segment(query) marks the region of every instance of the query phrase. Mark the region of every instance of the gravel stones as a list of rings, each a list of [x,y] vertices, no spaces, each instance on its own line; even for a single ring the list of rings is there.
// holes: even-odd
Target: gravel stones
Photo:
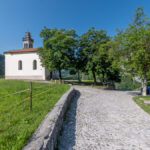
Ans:
[[[63,129],[59,139],[59,149],[62,150],[150,150],[150,116],[145,112],[137,105],[136,105],[132,99],[132,92],[124,91],[103,90],[90,87],[85,87],[75,86],[75,89],[79,91],[76,97],[72,102],[68,111],[66,114],[65,120],[63,125]]]

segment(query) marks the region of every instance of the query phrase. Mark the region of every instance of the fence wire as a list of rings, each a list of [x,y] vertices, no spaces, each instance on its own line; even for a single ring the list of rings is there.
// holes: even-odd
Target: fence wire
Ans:
[[[30,96],[27,97],[18,102],[16,102],[16,100],[14,105],[12,101],[11,101],[7,103],[7,102],[2,104],[0,107],[0,108],[3,107],[3,106],[8,104],[9,105],[8,108],[4,109],[2,110],[4,111],[0,111],[1,112],[9,110],[15,107],[20,105],[21,104],[22,104],[27,101],[30,100]],[[45,90],[37,94],[33,95],[32,94],[32,98],[36,97],[45,93],[49,91],[50,89],[49,90],[50,84],[46,85],[44,85],[37,87],[32,88],[33,92],[32,90],[33,93],[35,89],[35,92],[37,88],[38,89],[48,87],[48,88],[45,92]],[[7,95],[1,96],[0,99],[3,98],[9,97],[13,95],[17,95],[18,93],[18,95],[27,91],[30,91],[30,88],[27,89],[18,91]]]
[[[1,96],[0,97],[1,98],[3,98],[8,97],[12,95],[16,95],[22,93],[23,93],[30,90],[29,88],[27,89],[18,91],[7,95]],[[34,87],[33,90],[36,89],[43,88],[44,87],[48,87],[49,85],[44,86],[46,85],[42,86],[36,87]]]
[[[9,96],[18,94],[22,93],[26,91],[29,91],[29,89],[27,89],[19,91],[6,95],[0,97],[1,98],[9,97]]]

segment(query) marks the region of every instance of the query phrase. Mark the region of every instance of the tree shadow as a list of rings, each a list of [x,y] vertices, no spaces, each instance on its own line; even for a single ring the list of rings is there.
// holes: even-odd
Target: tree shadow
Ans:
[[[64,81],[64,83],[75,85],[88,86],[94,86],[95,85],[93,81],[82,81],[78,82],[80,81],[76,81],[70,80],[72,81]],[[96,86],[102,86],[102,83],[101,82],[97,82]]]
[[[116,90],[114,91],[127,92],[128,95],[135,96],[140,96],[141,94],[141,92],[139,91],[127,90]]]
[[[76,119],[77,103],[80,96],[80,93],[77,89],[76,91],[76,95],[74,99],[72,99],[72,100],[65,115],[63,123],[63,126],[60,132],[60,136],[58,138],[57,146],[56,150],[72,150],[75,144],[76,139],[75,135],[76,129]]]
[[[132,96],[141,96],[141,92],[135,91],[128,91],[128,94]]]

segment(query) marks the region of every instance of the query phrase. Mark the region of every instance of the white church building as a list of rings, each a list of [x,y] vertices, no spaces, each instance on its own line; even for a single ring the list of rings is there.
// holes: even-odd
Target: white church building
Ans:
[[[25,34],[25,38],[21,39],[23,40],[23,49],[16,49],[4,52],[5,56],[5,79],[10,79],[27,80],[46,80],[49,75],[49,71],[43,67],[42,67],[39,56],[37,53],[37,48],[33,48],[33,44],[34,40],[31,37],[30,32],[26,32]]]

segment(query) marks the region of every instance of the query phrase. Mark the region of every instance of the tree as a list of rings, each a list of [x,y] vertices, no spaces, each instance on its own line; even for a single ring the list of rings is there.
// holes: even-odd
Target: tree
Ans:
[[[133,72],[131,73],[135,76],[136,75],[140,77],[142,82],[142,90],[143,88],[142,95],[145,96],[146,94],[147,80],[149,72],[150,72],[150,25],[145,14],[144,13],[144,9],[140,7],[138,7],[135,12],[134,19],[132,23],[132,25],[131,23],[122,34],[122,40],[118,47],[119,52],[123,61],[124,66],[127,72],[129,73]]]
[[[105,44],[101,44],[99,48],[99,50],[97,56],[97,61],[98,63],[96,68],[97,72],[97,73],[100,77],[101,80],[103,84],[105,84],[109,85],[114,86],[115,81],[116,82],[120,82],[121,81],[120,70],[120,66],[117,62],[117,60],[112,50],[113,50],[112,47],[112,42],[111,40],[109,41]]]
[[[86,63],[86,56],[84,55],[82,50],[80,49],[79,48],[76,52],[75,59],[74,67],[74,71],[78,74],[78,81],[80,82],[81,81],[80,76],[80,72],[85,72],[86,68],[85,69]]]
[[[48,69],[53,71],[54,70],[58,70],[59,74],[59,79],[61,83],[62,79],[61,73],[62,69],[68,69],[74,62],[74,53],[77,46],[77,35],[73,29],[69,30],[61,29],[53,28],[55,29],[44,28],[41,32],[41,36],[45,37],[44,38],[43,43],[43,47],[38,49],[38,52],[41,58],[42,65],[46,67]]]
[[[95,30],[95,28],[93,27],[90,29],[85,33],[81,35],[80,40],[80,45],[79,52],[78,52],[82,59],[81,59],[84,63],[85,65],[84,72],[89,72],[91,71],[93,76],[94,82],[95,85],[97,83],[96,78],[96,68],[99,61],[97,58],[97,54],[98,54],[99,47],[101,44],[105,44],[108,40],[109,42],[110,37],[108,36],[107,35],[105,31],[103,30]]]
[[[45,28],[41,31],[40,36],[42,39],[43,37],[43,42],[44,42],[53,36],[52,32],[51,34],[51,29],[50,29],[46,27],[43,27]],[[50,81],[53,77],[53,71],[52,70],[48,70],[50,71],[50,77],[49,75]],[[49,68],[48,66],[47,68]]]

